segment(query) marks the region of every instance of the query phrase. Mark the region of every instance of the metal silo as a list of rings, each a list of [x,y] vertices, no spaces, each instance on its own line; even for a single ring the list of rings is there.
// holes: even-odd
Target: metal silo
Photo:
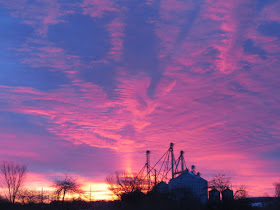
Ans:
[[[170,180],[168,185],[169,187],[169,192],[170,192],[174,195],[174,199],[178,200],[182,199],[186,196],[189,196],[196,200],[197,200],[204,204],[207,202],[208,198],[208,184],[206,180],[195,174],[191,172],[188,171],[184,173],[173,179]]]
[[[222,200],[225,201],[229,201],[233,200],[233,191],[228,188],[222,192]]]
[[[209,192],[209,202],[212,203],[216,203],[220,202],[220,192],[216,189],[215,188],[210,191]]]
[[[161,182],[156,185],[154,187],[153,191],[154,191],[161,194],[168,194],[169,191],[168,184],[165,183],[165,182]]]

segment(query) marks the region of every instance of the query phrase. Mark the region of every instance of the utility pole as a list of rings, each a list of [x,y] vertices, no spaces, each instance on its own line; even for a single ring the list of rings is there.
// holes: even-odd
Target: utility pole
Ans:
[[[42,186],[41,195],[41,203],[44,203],[44,195],[43,188]]]
[[[91,201],[91,193],[92,189],[91,188],[91,184],[90,187],[90,203]]]

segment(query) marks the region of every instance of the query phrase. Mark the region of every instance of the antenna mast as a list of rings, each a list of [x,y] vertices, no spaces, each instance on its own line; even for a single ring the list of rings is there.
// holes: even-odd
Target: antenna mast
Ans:
[[[151,185],[150,181],[151,183],[150,168],[150,152],[148,149],[146,152],[146,166],[147,172],[148,184],[148,188],[149,190]]]
[[[174,178],[175,174],[174,168],[175,162],[174,154],[173,149],[174,144],[172,143],[170,143],[170,147],[169,150],[171,154],[171,166],[172,170],[171,168],[172,172],[172,180]]]

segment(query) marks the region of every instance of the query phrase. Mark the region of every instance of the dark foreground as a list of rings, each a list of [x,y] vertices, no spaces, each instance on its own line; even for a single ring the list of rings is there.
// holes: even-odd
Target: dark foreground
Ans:
[[[19,203],[15,204],[11,204],[5,201],[0,202],[0,209],[3,210],[67,210],[280,210],[280,199],[272,199],[261,206],[256,206],[252,207],[252,202],[250,199],[234,200],[229,202],[212,204],[202,205],[194,201],[190,200],[184,200],[179,202],[171,201],[167,199],[143,198],[135,198],[137,199],[122,201],[108,201],[110,202],[102,201],[91,202],[79,201],[75,201],[60,203],[62,202],[53,202],[49,204],[27,204],[23,205]],[[256,205],[260,205],[260,203],[256,203]]]

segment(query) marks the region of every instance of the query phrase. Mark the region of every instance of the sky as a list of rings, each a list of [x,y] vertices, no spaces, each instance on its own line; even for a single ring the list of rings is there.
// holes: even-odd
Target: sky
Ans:
[[[67,174],[78,178],[87,189],[92,185],[94,199],[108,198],[105,180],[106,176],[120,170],[138,172],[145,163],[145,150],[150,150],[153,165],[168,148],[170,141],[174,143],[175,156],[179,157],[179,151],[184,150],[188,167],[194,164],[205,179],[210,180],[215,174],[224,173],[231,178],[233,186],[246,185],[250,196],[274,195],[273,183],[280,180],[280,16],[280,2],[275,0],[76,0],[0,0],[0,160],[15,161],[28,166],[27,187],[48,188],[55,177]]]

